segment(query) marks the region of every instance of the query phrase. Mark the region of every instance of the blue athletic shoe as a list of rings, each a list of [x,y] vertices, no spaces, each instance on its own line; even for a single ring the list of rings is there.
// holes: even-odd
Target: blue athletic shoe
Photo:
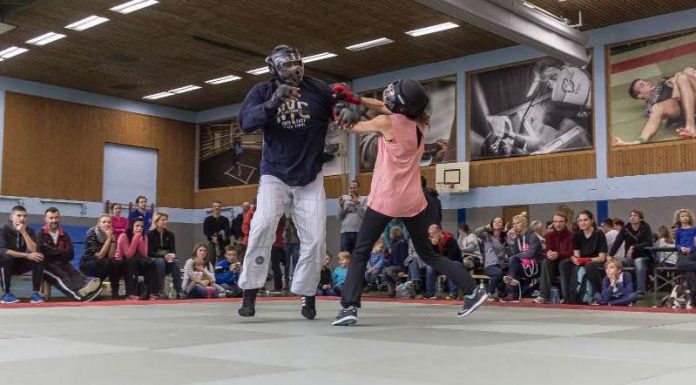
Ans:
[[[20,300],[16,298],[14,294],[7,292],[9,293],[5,293],[0,300],[0,303],[5,304],[13,304],[18,303],[21,301]]]
[[[33,304],[37,304],[44,303],[45,301],[42,295],[38,293],[33,293],[30,299],[30,302]]]

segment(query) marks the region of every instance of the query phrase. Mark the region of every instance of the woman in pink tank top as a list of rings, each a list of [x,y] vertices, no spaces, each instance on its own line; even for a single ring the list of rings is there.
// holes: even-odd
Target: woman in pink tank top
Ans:
[[[426,91],[419,82],[409,79],[402,79],[390,84],[383,92],[383,102],[375,99],[363,98],[353,95],[349,88],[344,85],[335,86],[333,91],[337,99],[366,106],[381,114],[369,121],[359,122],[359,114],[346,107],[339,113],[338,122],[345,130],[355,133],[379,133],[378,152],[366,212],[358,233],[356,245],[351,258],[341,300],[342,308],[332,325],[345,326],[357,323],[357,309],[364,284],[364,274],[371,249],[380,236],[387,223],[394,218],[401,218],[409,231],[414,248],[423,261],[452,280],[465,293],[463,307],[458,313],[460,317],[468,315],[484,302],[487,296],[484,290],[480,290],[464,266],[436,253],[428,236],[429,221],[425,211],[427,204],[421,186],[419,163],[424,151],[425,130],[429,119],[426,109],[429,101]]]

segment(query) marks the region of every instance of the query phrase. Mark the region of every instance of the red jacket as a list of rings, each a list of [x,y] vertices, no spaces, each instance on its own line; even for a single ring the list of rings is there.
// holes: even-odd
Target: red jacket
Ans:
[[[243,237],[240,243],[246,245],[248,245],[248,241],[250,230],[250,224],[252,219],[255,212],[255,208],[251,208],[245,213],[243,218],[242,229]]]
[[[570,258],[573,254],[573,233],[567,229],[565,229],[559,232],[555,230],[551,230],[545,235],[546,245],[546,251],[554,251],[558,253],[558,260]]]
[[[286,219],[284,215],[283,215],[279,221],[276,231],[276,237],[272,247],[281,248],[283,248],[284,243],[283,238],[285,226]]]

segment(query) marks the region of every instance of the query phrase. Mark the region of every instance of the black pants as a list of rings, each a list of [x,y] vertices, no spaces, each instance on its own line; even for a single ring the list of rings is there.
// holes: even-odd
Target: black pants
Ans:
[[[346,280],[342,293],[341,303],[344,307],[353,306],[360,307],[360,297],[362,293],[367,260],[369,259],[372,248],[386,226],[393,218],[381,214],[368,207],[360,228],[355,248],[350,261]],[[425,210],[415,216],[402,219],[411,236],[411,240],[417,253],[424,262],[454,281],[458,288],[462,289],[465,295],[473,292],[476,288],[476,283],[461,263],[457,263],[435,252],[429,239],[427,231],[430,223]]]
[[[125,276],[125,264],[123,260],[116,260],[112,258],[103,258],[99,259],[93,259],[83,263],[80,266],[80,270],[84,275],[100,278],[103,282],[108,276],[111,286],[112,296],[118,296],[120,281]]]
[[[154,269],[153,273],[155,278],[155,285],[151,291],[150,289],[150,294],[161,294],[164,288],[164,284],[166,275],[170,274],[172,278],[172,282],[174,289],[177,294],[181,294],[182,290],[182,275],[177,261],[168,262],[163,258],[152,258]]]
[[[693,292],[696,288],[696,254],[690,254],[686,255],[680,254],[676,266],[677,270],[682,273],[682,275],[687,284],[688,288]]]
[[[283,286],[283,271],[281,268],[281,262],[284,266],[288,266],[286,259],[285,251],[283,247],[279,247],[273,246],[271,249],[271,267],[273,276],[273,280],[274,290],[282,290]]]
[[[539,284],[540,296],[545,299],[550,299],[550,289],[552,285],[554,277],[559,276],[559,266],[560,260],[558,259],[553,260],[549,259],[544,259],[541,263],[540,275]]]
[[[5,293],[10,293],[11,279],[12,275],[20,275],[30,271],[32,272],[32,285],[33,291],[38,292],[40,289],[43,278],[43,273],[44,269],[43,262],[37,262],[24,258],[19,258],[3,255],[0,258],[0,271],[1,287]]]
[[[78,271],[67,261],[53,260],[47,260],[44,265],[44,278],[55,287],[68,297],[78,301],[82,299],[78,291],[87,284],[85,276]]]
[[[126,259],[126,273],[125,277],[126,293],[128,295],[142,296],[138,289],[138,277],[143,275],[149,294],[155,294],[158,292],[157,287],[157,280],[155,276],[155,268],[153,259],[148,257],[136,256]]]
[[[560,276],[561,280],[561,289],[563,297],[571,303],[575,303],[576,298],[570,298],[570,293],[576,293],[575,289],[571,290],[570,285],[573,285],[577,283],[577,273],[580,266],[575,265],[570,259],[565,259],[559,263]],[[602,291],[602,280],[605,274],[603,262],[591,262],[584,265],[586,273],[587,279],[590,283],[594,292],[597,293]]]

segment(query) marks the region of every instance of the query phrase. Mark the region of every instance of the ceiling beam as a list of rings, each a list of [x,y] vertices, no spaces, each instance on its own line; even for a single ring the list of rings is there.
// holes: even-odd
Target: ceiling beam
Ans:
[[[570,27],[564,23],[527,6],[521,0],[415,0],[419,3],[457,19],[499,35],[516,42],[530,46],[551,56],[558,58],[575,65],[585,65],[589,63],[589,59],[586,47],[587,43],[587,36],[582,32]]]

